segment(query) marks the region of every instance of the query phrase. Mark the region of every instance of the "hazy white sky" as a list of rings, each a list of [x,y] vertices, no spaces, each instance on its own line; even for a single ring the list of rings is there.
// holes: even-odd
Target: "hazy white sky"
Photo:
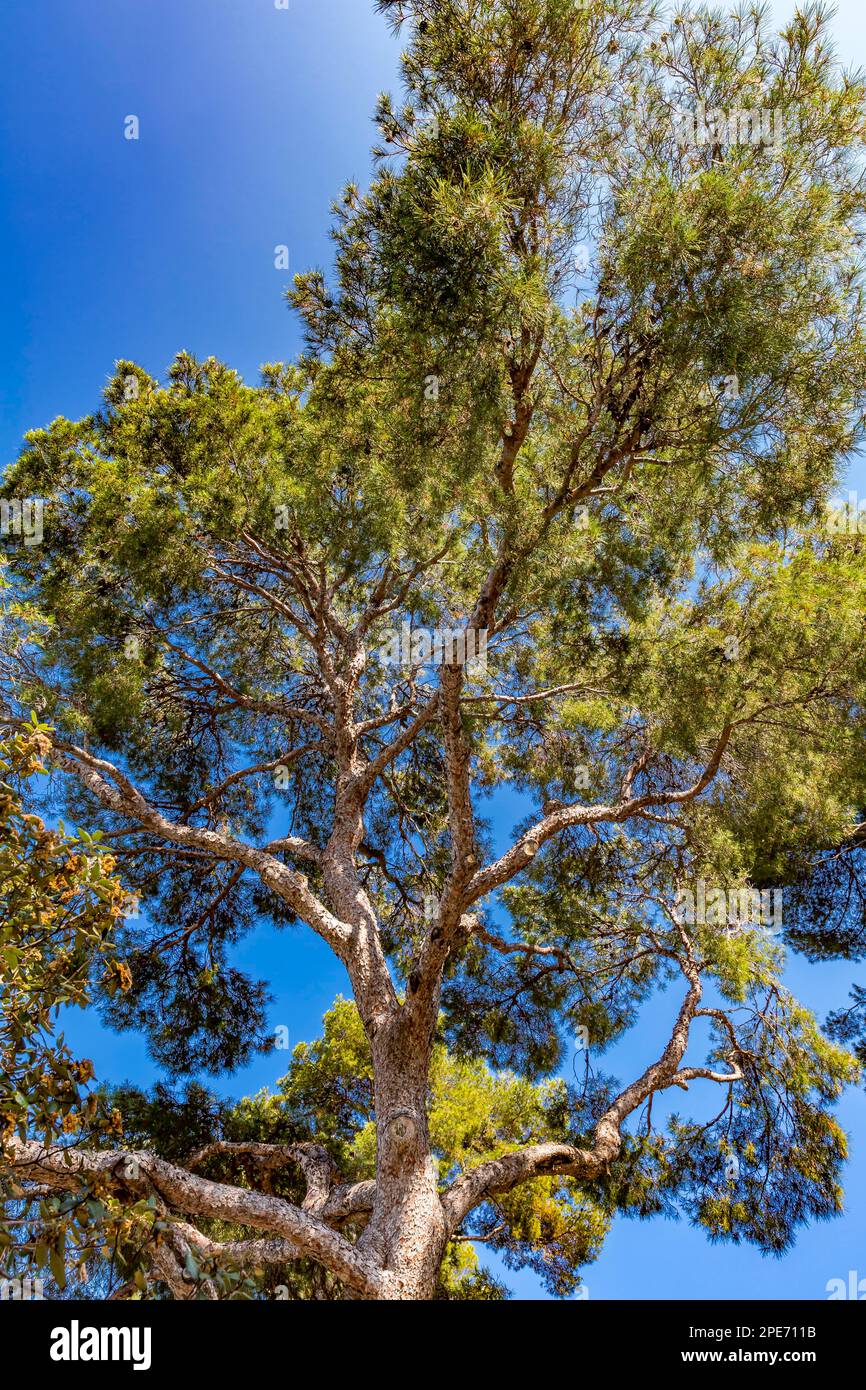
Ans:
[[[839,0],[833,8],[836,12],[833,27],[837,40],[838,54],[847,65],[866,67],[866,0]],[[770,7],[772,13],[778,22],[782,23],[789,18],[796,8],[795,0],[772,0]]]

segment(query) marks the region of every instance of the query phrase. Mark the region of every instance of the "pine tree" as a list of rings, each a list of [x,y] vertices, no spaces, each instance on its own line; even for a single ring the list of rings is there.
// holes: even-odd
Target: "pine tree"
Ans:
[[[219,362],[179,354],[162,384],[133,362],[119,362],[96,414],[32,432],[4,484],[6,498],[45,498],[45,543],[9,548],[15,583],[49,625],[3,672],[4,724],[13,732],[35,707],[51,727],[52,788],[112,853],[143,912],[118,937],[133,983],[103,1005],[114,1026],[143,1028],[166,1071],[226,1074],[267,1044],[267,988],[234,965],[232,947],[260,921],[315,931],[347,968],[357,1053],[334,1067],[332,1017],[314,1062],[296,1055],[283,1092],[231,1111],[187,1106],[188,1132],[166,1136],[148,1099],[127,1091],[118,1105],[134,1143],[66,1151],[13,1133],[3,1168],[43,1187],[94,1184],[124,1204],[160,1196],[160,1266],[142,1274],[176,1295],[228,1296],[289,1267],[298,1297],[317,1287],[377,1300],[454,1296],[467,1235],[547,1269],[556,1292],[568,1291],[615,1212],[683,1211],[717,1237],[784,1250],[801,1222],[838,1211],[845,1139],[830,1110],[857,1064],[783,987],[781,940],[796,890],[796,854],[850,840],[862,818],[864,540],[829,527],[826,508],[863,423],[865,346],[859,290],[864,84],[840,70],[821,9],[808,7],[775,36],[761,11],[680,13],[669,25],[642,0],[379,0],[378,8],[407,37],[404,104],[381,97],[376,175],[367,193],[350,184],[334,208],[335,272],[299,275],[290,296],[307,336],[298,361],[266,365],[255,387]],[[671,1010],[668,1039],[641,1073],[618,1083],[594,1065],[664,988]],[[556,1082],[578,1037],[591,1062],[581,1089]],[[524,818],[504,848],[493,833],[511,794]],[[466,1130],[442,1115],[466,1093]]]

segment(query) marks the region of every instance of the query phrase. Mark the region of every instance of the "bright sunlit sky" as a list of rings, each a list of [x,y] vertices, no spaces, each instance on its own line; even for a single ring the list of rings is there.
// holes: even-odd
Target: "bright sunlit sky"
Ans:
[[[290,275],[274,267],[274,246],[289,246],[292,273],[330,262],[329,205],[347,179],[369,180],[374,98],[381,89],[398,90],[398,46],[369,0],[291,0],[287,12],[268,0],[2,0],[0,7],[0,373],[0,464],[15,458],[24,432],[61,415],[75,418],[94,409],[115,359],[133,359],[160,377],[178,350],[220,357],[253,381],[262,362],[291,358],[300,346],[299,328],[281,297]],[[792,1253],[776,1261],[749,1249],[709,1245],[702,1233],[679,1222],[617,1220],[599,1260],[585,1272],[590,1298],[824,1298],[827,1280],[866,1274],[866,1096],[858,1090],[845,1097],[839,1114],[852,1140],[844,1217],[803,1231]],[[292,1044],[318,1035],[323,1012],[348,983],[342,968],[319,939],[304,929],[279,934],[262,928],[237,951],[239,963],[273,984],[272,1026],[287,1026]],[[106,1033],[92,1016],[70,1016],[67,1032],[76,1050],[93,1058],[100,1080],[149,1084],[158,1076],[140,1037]],[[658,1054],[679,1001],[669,993],[653,1003],[638,1029],[600,1064],[626,1081]],[[844,1000],[852,971],[843,964],[810,966],[797,957],[789,963],[788,984],[821,1015]],[[844,63],[866,66],[866,8],[861,0],[841,0],[833,25]],[[286,1053],[273,1053],[224,1083],[231,1096],[272,1085],[285,1069]],[[524,808],[505,798],[496,805],[495,827],[504,847]],[[508,1273],[507,1280],[522,1299],[543,1296],[533,1275]],[[126,116],[140,118],[140,140],[123,139]],[[866,472],[855,462],[850,483],[866,492]],[[771,6],[780,21],[791,15],[793,3]]]

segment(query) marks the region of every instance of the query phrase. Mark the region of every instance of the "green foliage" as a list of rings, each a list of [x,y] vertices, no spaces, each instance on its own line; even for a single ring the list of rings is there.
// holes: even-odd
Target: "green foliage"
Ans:
[[[45,771],[43,760],[51,730],[34,716],[0,744],[0,1137],[0,1149],[14,1137],[39,1139],[43,1144],[117,1141],[121,1117],[92,1087],[92,1062],[74,1057],[57,1027],[61,1009],[86,1008],[97,980],[112,993],[130,988],[129,966],[116,954],[113,934],[124,905],[124,892],[115,875],[115,862],[85,830],[72,835],[61,824],[54,830],[24,808],[26,786]],[[152,1210],[101,1203],[95,1191],[28,1197],[13,1169],[0,1188],[0,1267],[8,1278],[29,1267],[48,1270],[62,1290],[68,1268],[84,1267],[88,1258],[142,1220],[153,1219]]]
[[[46,1142],[77,1131],[96,1115],[95,1098],[85,1098],[80,1088],[92,1078],[91,1064],[74,1060],[54,1027],[59,1009],[69,1006],[85,1007],[90,1000],[93,971],[101,967],[111,990],[129,988],[129,968],[113,956],[110,936],[123,906],[123,891],[113,875],[114,861],[95,846],[85,830],[71,836],[62,826],[53,831],[22,805],[21,784],[46,770],[41,760],[48,747],[47,730],[34,719],[0,748],[0,962],[0,1118],[3,1136],[28,1135],[32,1128]]]
[[[731,1091],[719,1121],[707,1127],[673,1114],[666,1134],[637,1136],[610,1176],[609,1197],[629,1215],[683,1211],[718,1241],[749,1242],[779,1256],[792,1244],[798,1226],[809,1219],[825,1219],[842,1211],[842,1192],[838,1180],[839,1166],[847,1155],[846,1134],[826,1108],[859,1073],[855,1059],[823,1038],[810,1014],[778,989],[769,995],[765,1008],[770,1027],[753,1029],[742,1038],[745,1083]],[[722,1058],[726,1049],[719,1045],[716,1055]]]

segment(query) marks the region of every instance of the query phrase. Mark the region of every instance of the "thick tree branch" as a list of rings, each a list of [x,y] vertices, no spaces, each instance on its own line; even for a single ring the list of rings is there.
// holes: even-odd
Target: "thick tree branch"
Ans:
[[[495,888],[509,881],[532,861],[541,845],[563,830],[577,826],[624,822],[651,807],[686,803],[700,795],[716,776],[732,733],[733,724],[726,723],[711,757],[696,781],[686,788],[657,790],[623,800],[614,805],[588,805],[577,804],[556,809],[534,825],[501,857],[478,872],[468,885],[463,903],[464,909]]]
[[[450,1231],[454,1231],[473,1209],[496,1193],[504,1193],[533,1177],[543,1175],[569,1176],[584,1181],[594,1180],[618,1154],[622,1143],[621,1125],[650,1095],[674,1085],[681,1086],[695,1079],[706,1079],[723,1084],[731,1084],[742,1079],[742,1072],[735,1062],[729,1075],[702,1068],[679,1069],[688,1044],[691,1021],[698,1013],[702,990],[700,978],[687,945],[687,958],[681,965],[689,981],[689,988],[680,1009],[669,1040],[660,1058],[619,1095],[596,1124],[592,1149],[579,1149],[571,1145],[553,1142],[527,1146],[512,1151],[470,1170],[455,1181],[442,1198]]]
[[[376,1297],[381,1277],[372,1262],[319,1216],[276,1197],[206,1179],[172,1164],[147,1151],[91,1151],[52,1146],[14,1138],[5,1145],[4,1164],[24,1179],[30,1177],[60,1190],[74,1190],[98,1176],[120,1192],[138,1196],[155,1192],[169,1210],[193,1217],[224,1220],[260,1230],[289,1241],[297,1252],[316,1260],[358,1294]]]
[[[311,891],[304,876],[287,867],[266,850],[249,845],[222,832],[174,823],[162,816],[120,770],[104,759],[97,758],[83,749],[55,742],[49,755],[53,764],[76,777],[108,809],[135,822],[158,837],[176,845],[201,849],[216,857],[242,865],[258,874],[262,882],[284,901],[346,961],[351,953],[352,927],[333,915]]]

